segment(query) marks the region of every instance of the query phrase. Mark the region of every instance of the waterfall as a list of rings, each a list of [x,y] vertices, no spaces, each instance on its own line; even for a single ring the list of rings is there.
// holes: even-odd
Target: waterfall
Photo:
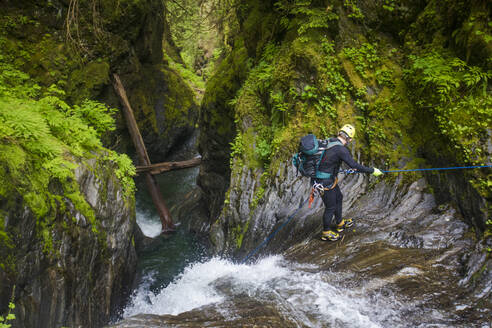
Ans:
[[[261,302],[276,304],[282,314],[302,326],[323,327],[330,323],[335,326],[358,327],[382,327],[397,318],[397,311],[400,305],[393,297],[377,297],[373,292],[371,297],[367,296],[364,289],[359,288],[351,290],[340,286],[340,281],[351,277],[329,272],[314,272],[310,266],[303,266],[287,261],[281,256],[270,256],[252,264],[236,264],[220,258],[213,258],[203,262],[196,262],[191,264],[169,284],[156,293],[151,292],[145,283],[133,295],[131,303],[124,311],[124,318],[139,314],[175,315],[210,304],[220,309],[222,303],[235,297],[251,298]],[[152,283],[152,277],[148,276],[147,284]],[[234,317],[234,313],[227,313],[226,316]]]

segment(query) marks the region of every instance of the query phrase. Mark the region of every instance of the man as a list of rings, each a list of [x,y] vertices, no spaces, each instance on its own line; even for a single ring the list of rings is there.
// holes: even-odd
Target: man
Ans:
[[[351,142],[355,134],[355,129],[351,124],[346,124],[340,130],[337,137],[328,139],[330,146],[324,153],[318,169],[326,178],[321,179],[317,178],[313,181],[322,185],[324,190],[322,198],[325,208],[323,219],[323,230],[321,238],[324,241],[335,241],[340,239],[339,232],[353,225],[352,219],[342,220],[342,208],[343,196],[337,183],[338,181],[337,177],[342,161],[352,168],[363,173],[370,173],[375,176],[379,176],[383,174],[379,169],[367,167],[359,164],[354,160],[345,145]],[[333,215],[336,219],[332,222]]]

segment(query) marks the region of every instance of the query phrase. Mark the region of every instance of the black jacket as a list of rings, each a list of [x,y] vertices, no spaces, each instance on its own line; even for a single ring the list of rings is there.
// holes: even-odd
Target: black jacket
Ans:
[[[352,157],[349,151],[345,146],[341,145],[335,145],[324,152],[323,158],[322,158],[318,169],[322,172],[326,172],[331,174],[330,179],[324,179],[322,180],[318,179],[315,181],[323,183],[326,186],[332,185],[339,172],[342,161],[346,163],[349,167],[355,169],[360,172],[365,173],[373,173],[374,169],[370,167],[363,166],[356,162]],[[337,141],[337,138],[330,138],[328,141],[330,142]]]

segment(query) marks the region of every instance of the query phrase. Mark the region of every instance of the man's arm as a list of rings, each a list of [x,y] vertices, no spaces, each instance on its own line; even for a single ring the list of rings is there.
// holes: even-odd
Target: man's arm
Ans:
[[[348,150],[346,147],[342,146],[343,147],[340,147],[339,155],[342,160],[343,161],[350,167],[359,171],[359,172],[366,173],[373,173],[374,169],[373,168],[364,166],[358,163],[353,159]]]

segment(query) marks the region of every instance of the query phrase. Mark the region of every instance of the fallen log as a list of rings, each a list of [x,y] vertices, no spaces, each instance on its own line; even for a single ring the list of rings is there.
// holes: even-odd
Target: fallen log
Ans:
[[[193,167],[200,165],[202,159],[198,157],[190,160],[174,162],[165,162],[148,165],[136,166],[137,173],[141,173],[148,172],[153,175],[159,174],[163,172]]]
[[[113,74],[114,79],[113,84],[115,90],[118,95],[123,106],[123,112],[132,140],[137,152],[139,164],[143,166],[150,166],[151,164],[142,137],[140,133],[124,88],[118,75],[117,74]],[[155,205],[160,217],[162,226],[162,231],[165,232],[174,231],[175,229],[170,213],[166,206],[154,176],[149,172],[145,172],[145,180],[150,194],[154,204]]]

